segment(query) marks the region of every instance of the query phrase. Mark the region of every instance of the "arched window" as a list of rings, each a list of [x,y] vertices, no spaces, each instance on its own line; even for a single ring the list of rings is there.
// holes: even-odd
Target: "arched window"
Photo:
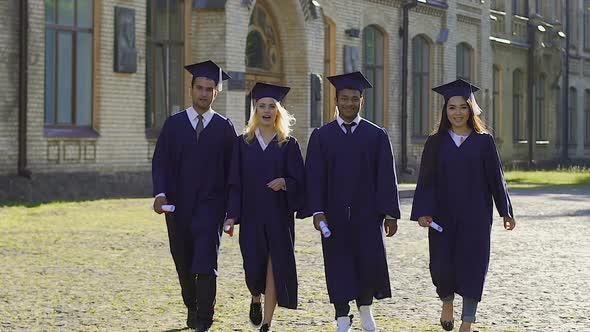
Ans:
[[[546,85],[546,78],[544,74],[541,74],[539,79],[536,83],[536,106],[535,108],[537,113],[535,118],[536,128],[536,140],[546,140],[546,121],[545,105]]]
[[[250,91],[256,82],[261,81],[279,85],[284,84],[283,79],[284,79],[281,53],[281,45],[276,21],[267,6],[268,0],[258,0],[255,4],[250,19],[245,51],[246,77],[246,91]],[[245,99],[245,124],[249,120],[250,114],[250,98],[248,94]]]
[[[570,101],[569,99],[568,122],[569,132],[568,141],[569,145],[577,145],[577,107],[577,92],[576,88],[572,87],[570,89],[569,95]]]
[[[383,124],[384,104],[384,60],[385,56],[384,51],[384,35],[382,31],[372,24],[363,29],[363,72],[369,81],[373,84],[374,88],[365,90],[364,95],[364,117],[370,121],[380,124]]]
[[[182,110],[185,103],[184,96],[185,88],[183,63],[185,65],[184,52],[184,2],[177,0],[156,1],[150,0],[147,5],[146,73],[146,128],[158,132],[164,123],[167,117]]]
[[[524,111],[523,102],[524,98],[523,93],[523,75],[522,70],[518,69],[513,72],[513,139],[516,141],[525,141],[526,139],[527,126],[526,123],[526,112]]]
[[[492,105],[491,114],[488,120],[489,122],[489,126],[493,129],[495,134],[499,136],[500,116],[500,111],[502,106],[501,97],[501,71],[499,67],[495,66],[493,68],[493,78],[492,101]]]
[[[429,98],[430,94],[430,46],[427,40],[422,36],[415,36],[412,41],[412,85],[413,83],[412,94],[413,124],[413,136],[428,136],[430,129],[430,117],[429,110],[430,102]]]
[[[263,5],[263,2],[258,2],[254,8],[250,20],[246,44],[246,68],[270,72],[281,72],[280,43],[274,19]]]
[[[457,60],[456,64],[457,76],[458,79],[463,79],[470,82],[473,82],[473,76],[472,72],[473,68],[472,64],[473,54],[473,50],[469,44],[465,43],[461,43],[457,45],[456,52]]]

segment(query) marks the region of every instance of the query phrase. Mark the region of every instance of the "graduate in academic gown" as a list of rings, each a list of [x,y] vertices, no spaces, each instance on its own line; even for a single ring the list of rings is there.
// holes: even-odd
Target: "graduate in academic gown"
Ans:
[[[225,229],[231,235],[234,225],[240,224],[239,240],[243,261],[247,286],[252,296],[250,308],[250,319],[254,325],[260,325],[262,320],[261,303],[261,294],[265,294],[264,309],[264,321],[259,331],[269,331],[276,305],[292,309],[297,309],[297,276],[294,249],[294,213],[301,209],[304,203],[304,166],[300,148],[296,139],[290,135],[295,118],[279,104],[291,88],[258,82],[252,89],[251,96],[253,103],[250,119],[244,134],[239,136],[233,152],[229,181],[230,191],[228,214]]]
[[[228,193],[227,180],[233,147],[237,135],[230,120],[211,110],[211,105],[221,89],[221,82],[230,77],[211,61],[206,61],[184,67],[193,75],[191,86],[192,107],[171,116],[164,123],[157,142],[152,161],[153,192],[155,196],[154,209],[157,213],[163,213],[162,206],[168,204],[176,206],[173,213],[165,212],[171,252],[178,273],[183,299],[188,310],[187,325],[200,331],[208,331],[213,319],[216,290],[217,262],[222,227],[225,217]]]
[[[306,215],[313,215],[314,225],[319,231],[322,220],[331,229],[331,236],[322,240],[326,280],[330,302],[334,304],[336,313],[337,331],[349,331],[353,316],[349,316],[349,301],[355,300],[360,312],[363,331],[373,331],[376,327],[371,311],[373,298],[380,299],[391,297],[391,293],[384,240],[384,235],[393,236],[397,230],[397,221],[400,217],[399,201],[393,153],[386,130],[360,116],[359,112],[363,104],[363,90],[372,86],[360,72],[327,77],[336,89],[337,119],[313,131],[310,138],[306,159]]]
[[[481,298],[490,257],[490,238],[493,210],[493,200],[507,230],[512,230],[515,226],[511,203],[503,173],[501,162],[492,135],[487,132],[485,125],[479,117],[481,110],[477,104],[473,94],[478,88],[463,80],[457,80],[432,89],[444,97],[444,105],[438,130],[427,139],[422,157],[419,176],[412,207],[411,220],[418,221],[421,226],[428,227],[433,220],[443,228],[442,232],[429,228],[430,273],[438,295],[444,303],[440,321],[443,328],[448,331],[453,330],[453,301],[455,292],[463,297],[463,307],[461,331],[470,331],[471,325],[475,320],[477,305]]]

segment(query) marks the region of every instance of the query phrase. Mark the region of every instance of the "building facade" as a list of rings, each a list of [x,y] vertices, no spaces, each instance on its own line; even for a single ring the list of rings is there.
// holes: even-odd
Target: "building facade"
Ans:
[[[283,105],[297,117],[294,133],[304,148],[312,130],[333,118],[335,93],[325,77],[361,69],[376,88],[366,91],[364,117],[388,129],[401,177],[415,178],[425,140],[438,121],[443,101],[429,89],[460,77],[483,88],[476,94],[485,118],[493,128],[503,158],[508,161],[526,160],[530,157],[529,122],[534,134],[533,159],[554,160],[562,156],[564,41],[564,3],[545,1],[422,0],[418,1],[382,0],[46,0],[42,1],[0,1],[0,88],[0,201],[87,198],[106,196],[150,195],[151,158],[160,127],[168,116],[190,106],[190,78],[182,65],[212,59],[233,76],[213,105],[215,110],[232,119],[238,131],[242,131],[249,115],[248,90],[259,80],[293,87]],[[589,0],[573,1],[569,57],[569,158],[590,159],[590,29]],[[533,24],[545,28],[531,33]]]

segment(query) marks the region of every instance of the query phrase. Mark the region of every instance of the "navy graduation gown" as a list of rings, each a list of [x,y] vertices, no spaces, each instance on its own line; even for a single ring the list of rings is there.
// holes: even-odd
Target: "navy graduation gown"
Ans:
[[[230,188],[230,196],[228,210],[228,218],[235,218],[240,225],[239,240],[243,261],[247,286],[252,294],[257,295],[265,292],[267,261],[270,254],[272,259],[274,280],[277,294],[278,305],[283,307],[297,309],[297,277],[294,250],[294,215],[303,205],[304,166],[300,148],[295,138],[291,137],[287,142],[279,146],[275,137],[264,151],[256,138],[249,144],[240,135],[234,149],[229,180]],[[274,191],[266,186],[268,182],[280,177],[285,178],[287,191]]]
[[[169,215],[168,229],[170,238],[183,242],[182,249],[190,253],[183,254],[175,251],[171,244],[171,249],[178,270],[188,270],[192,273],[217,274],[217,262],[222,226],[224,221],[228,194],[227,177],[236,135],[233,125],[229,120],[216,113],[201,133],[197,143],[195,130],[192,126],[185,110],[168,118],[162,129],[156,145],[152,163],[153,194],[165,193],[168,203],[176,206],[175,212]]]
[[[417,221],[420,217],[430,215],[445,230],[441,233],[429,228],[430,273],[439,297],[445,297],[455,293],[480,301],[482,294],[490,257],[490,237],[493,213],[492,198],[500,215],[513,217],[512,207],[506,185],[499,156],[492,135],[472,132],[458,148],[448,133],[440,133],[429,137],[424,149],[418,182],[413,201],[411,220]]]
[[[383,129],[363,119],[351,135],[346,135],[335,120],[312,132],[309,143],[306,160],[306,206],[305,217],[322,210],[325,214],[332,234],[329,238],[322,238],[323,251],[326,279],[330,302],[335,303],[344,303],[358,298],[361,293],[371,292],[376,299],[391,297],[391,293],[384,242],[383,223],[385,215],[400,218],[399,202],[393,154],[387,132]]]

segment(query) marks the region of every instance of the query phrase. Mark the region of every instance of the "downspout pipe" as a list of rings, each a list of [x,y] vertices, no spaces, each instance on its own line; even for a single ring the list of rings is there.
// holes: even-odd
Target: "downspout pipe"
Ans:
[[[567,164],[570,162],[568,153],[569,145],[569,124],[569,63],[570,55],[569,57],[570,41],[570,21],[569,17],[570,9],[570,2],[566,0],[565,5],[566,16],[564,15],[566,23],[565,30],[566,28],[565,35],[566,33],[565,44],[564,59],[565,65],[562,88],[563,104],[563,135],[562,158],[562,163]]]
[[[27,168],[27,93],[28,83],[27,79],[28,67],[28,29],[29,25],[28,20],[28,0],[22,0],[20,3],[20,30],[19,34],[20,39],[19,52],[19,101],[18,130],[18,157],[17,174],[22,177],[29,178],[31,177],[31,172]]]
[[[411,0],[409,1],[405,1],[402,7],[402,12],[403,18],[400,36],[402,39],[402,65],[401,110],[401,154],[402,161],[401,170],[408,174],[412,174],[414,172],[408,168],[408,144],[407,140],[408,132],[408,65],[409,39],[409,10],[412,8],[417,6],[417,0]]]
[[[535,63],[535,31],[536,27],[534,22],[532,19],[530,0],[527,3],[527,12],[529,16],[528,27],[528,41],[529,45],[528,54],[528,64],[527,87],[527,100],[528,108],[527,113],[528,131],[527,135],[528,139],[528,167],[532,169],[535,165],[534,156],[534,147],[535,143],[534,131],[535,127],[534,118],[534,91]]]

